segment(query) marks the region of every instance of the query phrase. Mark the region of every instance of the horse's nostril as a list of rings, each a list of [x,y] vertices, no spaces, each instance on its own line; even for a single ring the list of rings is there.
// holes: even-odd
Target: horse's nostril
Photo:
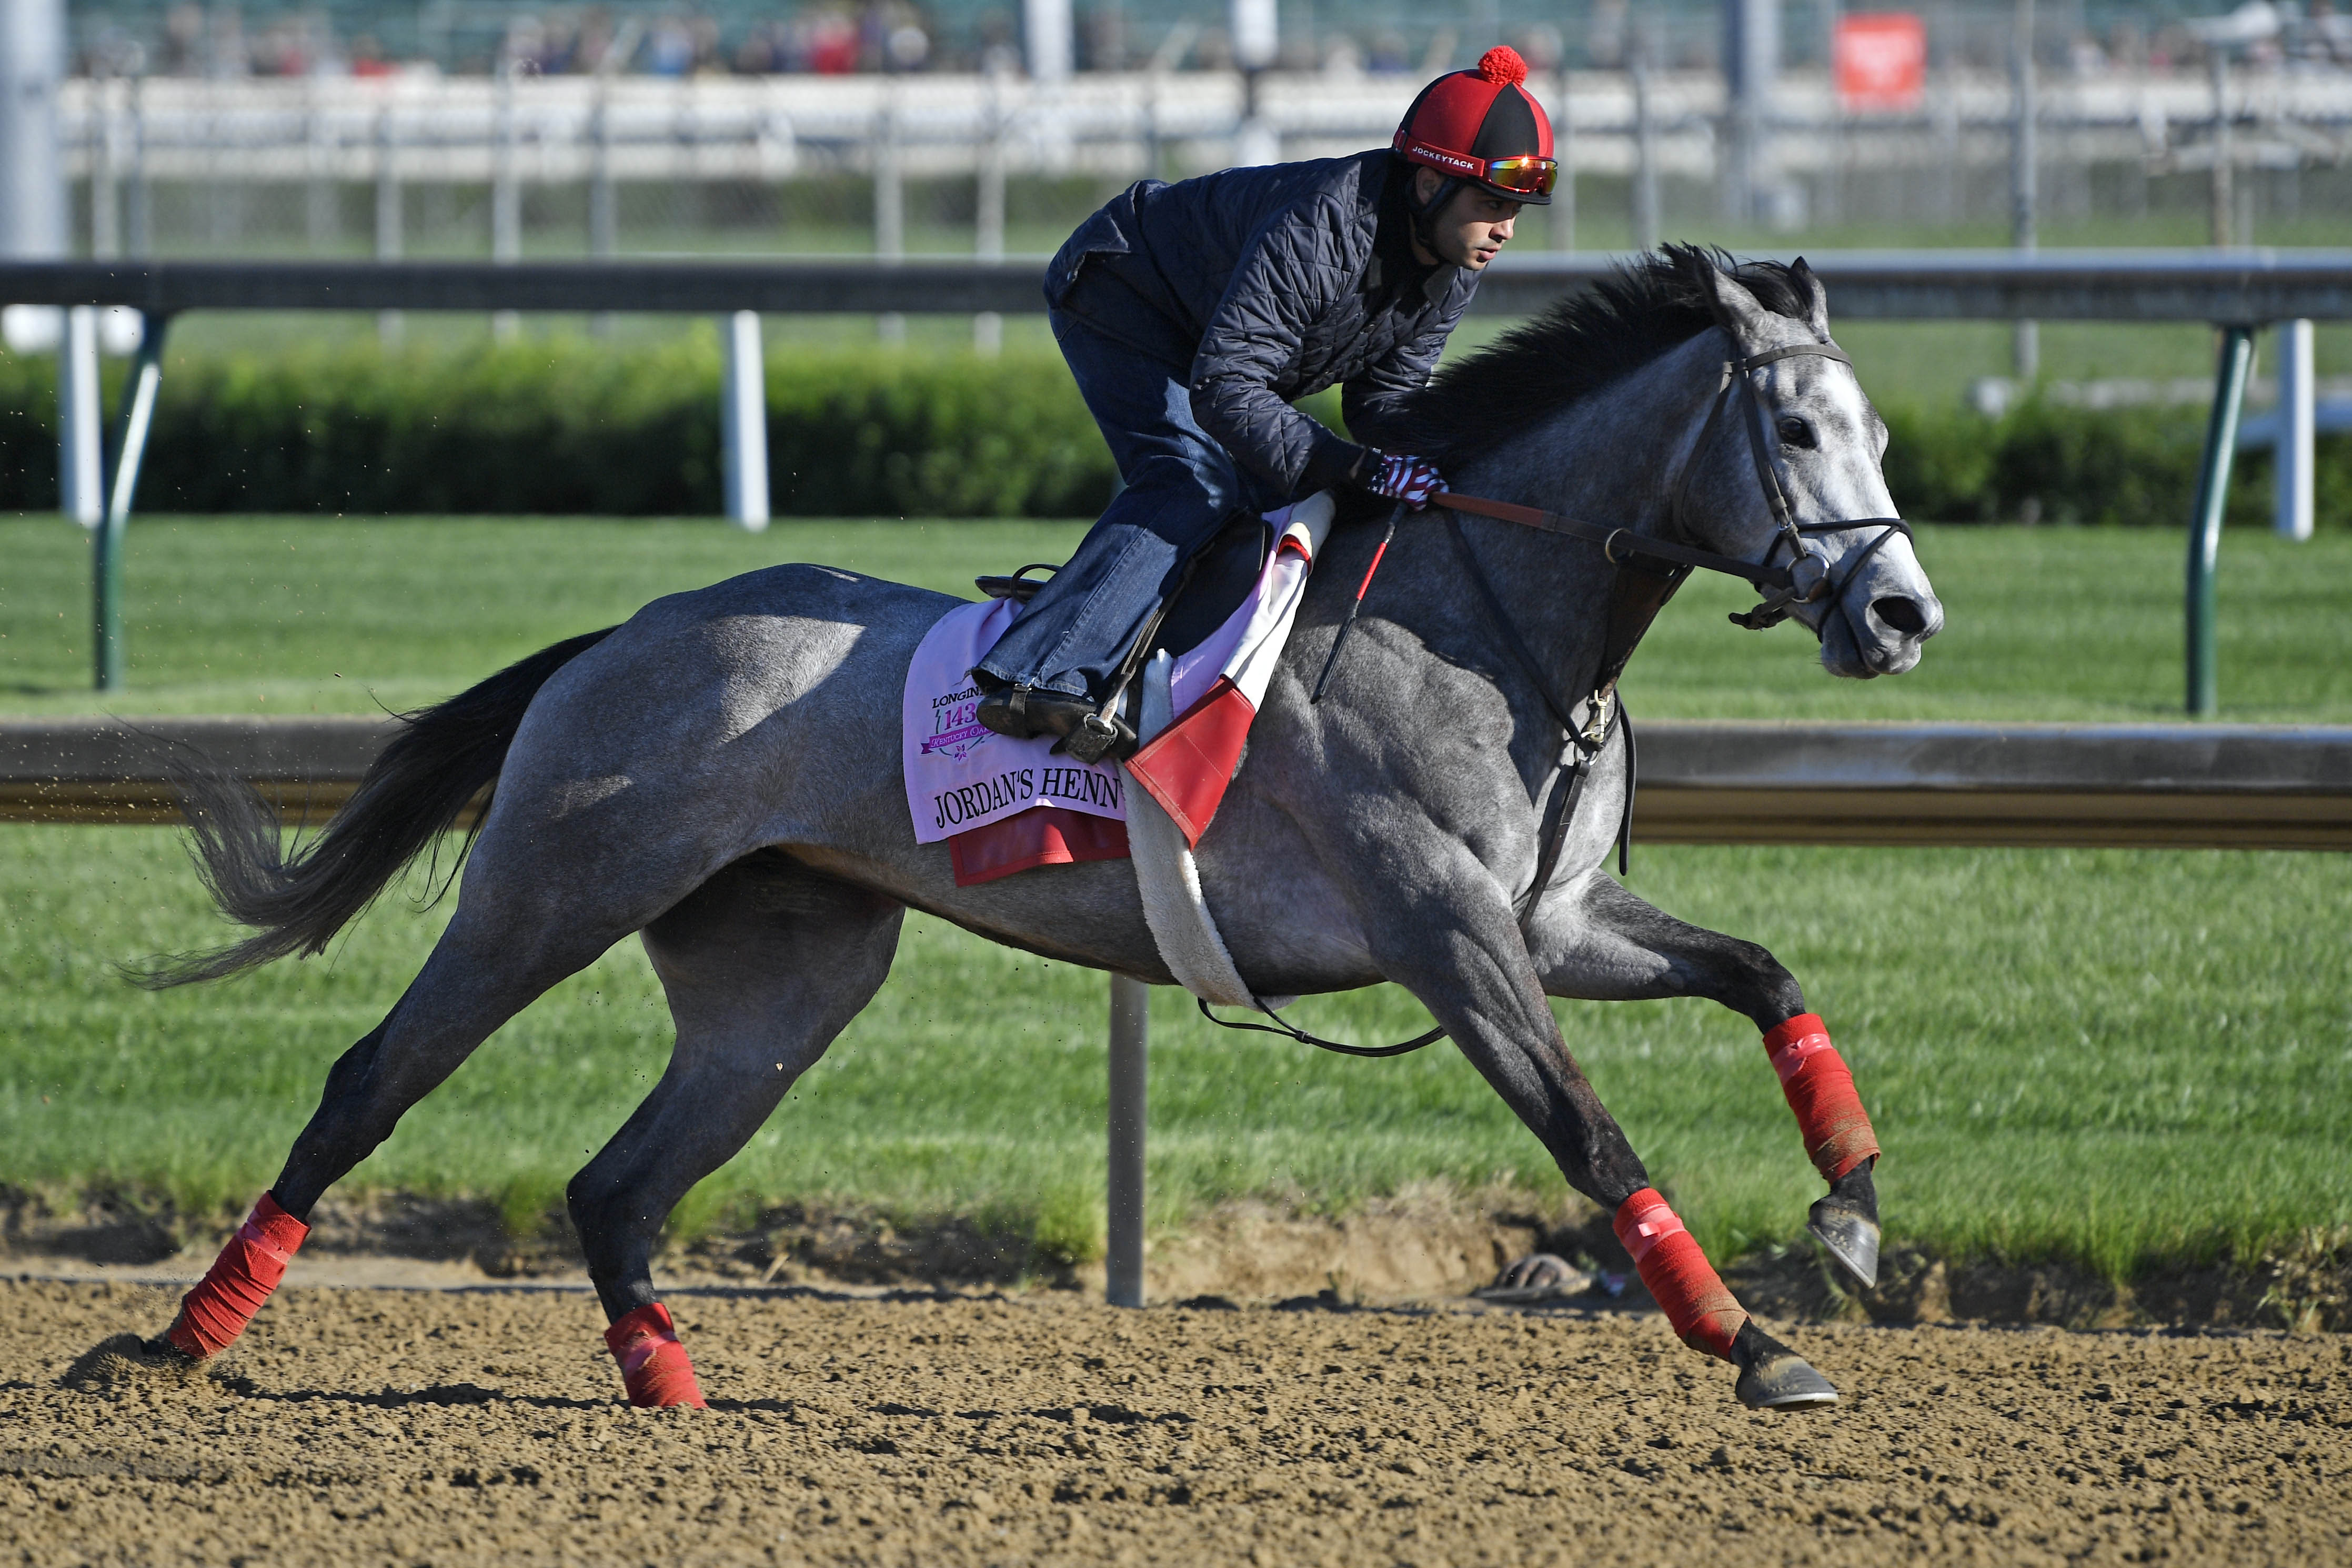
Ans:
[[[1924,632],[1927,626],[1926,615],[1917,602],[1908,597],[1890,596],[1872,601],[1871,611],[1885,625],[1903,635],[1916,637]]]

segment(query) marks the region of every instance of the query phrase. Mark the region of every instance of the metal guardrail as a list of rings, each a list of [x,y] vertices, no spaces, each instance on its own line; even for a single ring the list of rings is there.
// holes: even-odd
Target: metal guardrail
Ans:
[[[718,261],[142,261],[0,262],[0,302],[128,307],[166,316],[192,310],[275,310],[726,313],[919,314],[1043,313],[1043,257],[881,259],[864,257]],[[2284,320],[2352,320],[2352,250],[2179,250],[2018,252],[2008,249],[1819,253],[1808,257],[1842,320],[2053,320],[2267,324]],[[1620,258],[1607,254],[1504,253],[1483,279],[1475,308],[1486,314],[1528,314],[1605,274]]]
[[[1633,826],[1636,838],[1654,843],[2208,847],[2352,850],[2352,727],[2177,725],[1840,724],[1650,721],[1640,725],[1643,777]],[[185,746],[257,784],[293,818],[318,824],[344,804],[397,721],[377,718],[179,717],[133,720],[58,718],[0,720],[0,822],[176,823],[166,756]]]

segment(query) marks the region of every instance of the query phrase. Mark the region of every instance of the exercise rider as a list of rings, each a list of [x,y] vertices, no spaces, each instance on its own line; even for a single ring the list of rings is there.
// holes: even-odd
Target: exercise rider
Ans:
[[[1549,204],[1557,168],[1547,114],[1523,85],[1528,68],[1513,49],[1495,47],[1471,70],[1448,73],[1423,89],[1387,148],[1336,159],[1230,170],[1174,184],[1140,181],[1087,220],[1054,258],[1045,284],[1055,337],[1126,483],[1079,548],[976,668],[980,723],[1014,738],[1055,733],[1087,762],[1132,746],[1132,734],[1106,708],[1123,659],[1192,558],[1237,511],[1263,511],[1342,484],[1420,509],[1444,483],[1428,462],[1383,449],[1404,400],[1425,383],[1486,265],[1508,239],[1521,204]],[[1338,384],[1354,443],[1295,409],[1291,401]]]

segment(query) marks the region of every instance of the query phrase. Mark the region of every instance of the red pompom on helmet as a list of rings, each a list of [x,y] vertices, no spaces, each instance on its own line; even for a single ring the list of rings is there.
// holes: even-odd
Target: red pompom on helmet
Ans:
[[[1448,73],[1427,85],[1408,110],[1392,141],[1392,149],[1411,162],[1430,167],[1454,179],[1471,180],[1492,195],[1530,205],[1549,205],[1558,170],[1550,125],[1544,109],[1524,87],[1528,68],[1515,49],[1501,45],[1486,52],[1475,69]]]

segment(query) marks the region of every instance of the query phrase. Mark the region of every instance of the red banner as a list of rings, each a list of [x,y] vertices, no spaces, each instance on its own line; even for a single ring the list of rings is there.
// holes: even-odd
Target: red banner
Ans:
[[[1907,111],[1918,109],[1924,96],[1927,61],[1927,33],[1922,17],[1910,13],[1876,13],[1843,16],[1836,22],[1833,54],[1835,82],[1842,107],[1849,110]]]

